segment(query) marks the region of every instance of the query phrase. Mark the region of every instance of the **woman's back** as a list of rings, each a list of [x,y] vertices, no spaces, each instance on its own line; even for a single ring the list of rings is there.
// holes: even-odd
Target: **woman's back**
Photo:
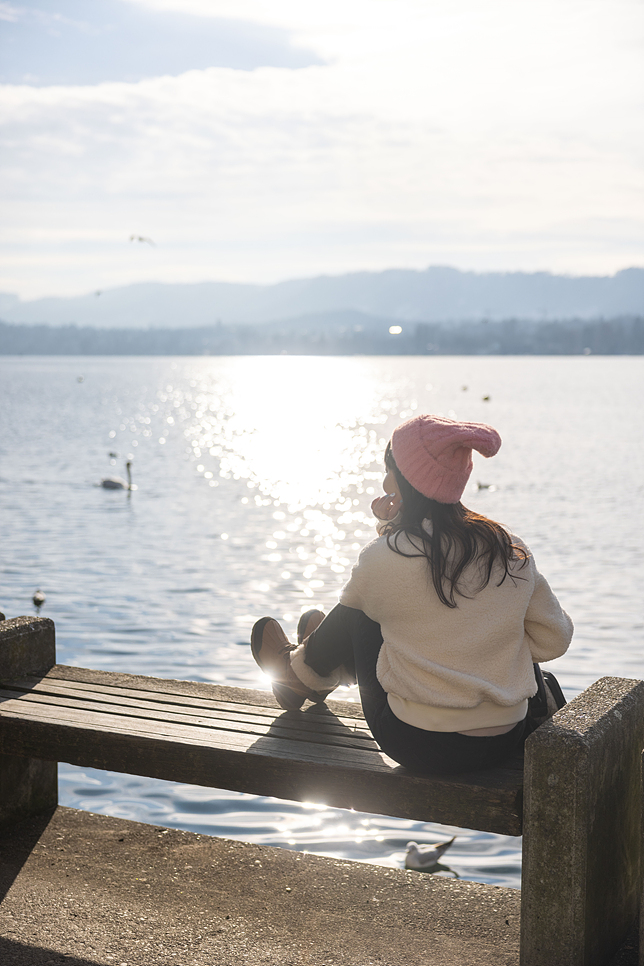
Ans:
[[[462,574],[456,608],[447,607],[437,596],[425,556],[411,556],[417,543],[402,533],[398,535],[398,545],[405,554],[394,552],[384,534],[364,548],[340,597],[341,604],[362,610],[381,626],[383,641],[378,662],[378,677],[386,691],[405,699],[439,707],[475,707],[480,701],[491,700],[502,706],[514,705],[534,693],[532,646],[541,647],[539,660],[554,659],[566,650],[571,624],[531,559],[511,561],[507,577],[498,561],[487,584],[482,589],[480,559],[470,564]],[[533,633],[528,643],[525,622],[529,614]],[[538,606],[530,605],[539,586]]]
[[[566,652],[573,627],[523,543],[499,524],[467,509],[460,501],[472,468],[472,448],[489,458],[502,445],[497,431],[483,424],[466,423],[428,414],[415,417],[395,429],[385,454],[384,496],[371,503],[381,535],[363,549],[335,608],[327,617],[315,610],[317,624],[298,648],[292,646],[276,621],[264,617],[252,631],[253,652],[260,665],[278,677],[272,689],[284,708],[299,708],[305,699],[322,700],[351,669],[357,678],[365,718],[382,749],[400,763],[415,770],[451,772],[493,765],[519,748],[533,724],[528,718],[528,700],[536,691],[533,662],[552,659]]]

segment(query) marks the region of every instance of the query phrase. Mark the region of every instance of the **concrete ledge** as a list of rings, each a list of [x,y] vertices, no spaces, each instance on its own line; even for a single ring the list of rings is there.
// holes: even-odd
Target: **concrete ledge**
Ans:
[[[644,742],[644,682],[630,679],[601,678],[527,738],[524,779],[523,900],[522,908],[523,966],[541,966],[558,961],[569,966],[606,966],[637,920],[641,891],[640,862],[641,820],[641,759]]]
[[[519,959],[519,891],[314,856],[166,829],[59,807],[51,818],[32,819],[1,835],[0,845],[0,961],[5,966],[47,966],[64,962],[69,966],[236,966],[240,964],[382,966],[516,966]]]
[[[57,762],[0,754],[0,826],[13,824],[27,815],[54,808],[58,801]],[[17,679],[29,674],[45,673],[56,663],[55,628],[53,621],[38,617],[18,617],[10,620],[0,620],[0,681]]]
[[[44,673],[54,665],[56,660],[55,639],[55,627],[53,621],[46,618],[22,616],[0,622],[0,681],[8,681],[18,679],[26,675]]]

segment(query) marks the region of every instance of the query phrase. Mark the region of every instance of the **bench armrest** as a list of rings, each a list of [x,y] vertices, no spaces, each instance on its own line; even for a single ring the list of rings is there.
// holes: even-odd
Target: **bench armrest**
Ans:
[[[22,616],[0,622],[0,681],[10,681],[19,679],[27,675],[45,673],[55,665],[56,659],[54,622],[46,618]]]
[[[522,966],[541,966],[545,963],[565,962],[569,966],[600,966],[608,961],[637,918],[640,896],[641,806],[641,761],[644,742],[644,681],[604,677],[593,684],[529,737],[525,749],[523,869],[522,874]]]

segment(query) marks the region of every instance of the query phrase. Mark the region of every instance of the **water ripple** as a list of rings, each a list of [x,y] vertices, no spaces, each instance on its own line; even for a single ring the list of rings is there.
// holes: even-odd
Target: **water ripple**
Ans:
[[[493,462],[478,459],[464,501],[523,535],[577,627],[572,649],[553,666],[569,698],[603,674],[644,678],[641,649],[643,554],[640,532],[644,454],[636,445],[644,403],[644,361],[639,358],[367,358],[185,359],[83,359],[84,383],[77,383],[78,359],[0,358],[1,448],[0,506],[3,522],[0,608],[9,616],[35,612],[30,598],[38,586],[48,595],[43,614],[55,619],[60,663],[250,687],[266,686],[247,646],[251,625],[265,613],[279,617],[292,635],[300,613],[314,604],[328,610],[335,602],[360,547],[374,536],[369,505],[381,486],[383,447],[395,424],[416,412],[431,411],[495,424],[505,443]],[[449,854],[450,868],[465,878],[519,886],[520,842],[506,837],[341,811],[61,766],[61,800],[66,804],[139,820],[400,867],[407,839],[426,842],[459,834]],[[130,457],[137,492],[106,491],[96,485],[104,475],[122,475]],[[342,689],[337,696],[355,699],[355,690]]]

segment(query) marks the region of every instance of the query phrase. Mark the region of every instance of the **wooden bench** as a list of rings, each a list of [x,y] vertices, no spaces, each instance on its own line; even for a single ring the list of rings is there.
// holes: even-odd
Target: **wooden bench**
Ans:
[[[641,752],[644,745],[644,682],[604,677],[540,728],[527,742],[525,760],[518,758],[501,768],[449,778],[422,778],[405,771],[379,751],[357,705],[334,701],[299,712],[283,712],[269,693],[55,665],[54,623],[46,619],[22,617],[0,623],[0,823],[8,823],[57,805],[57,761],[134,774],[419,820],[436,822],[523,837],[521,964],[525,966],[603,966],[623,940],[637,916],[640,893],[640,816]]]

